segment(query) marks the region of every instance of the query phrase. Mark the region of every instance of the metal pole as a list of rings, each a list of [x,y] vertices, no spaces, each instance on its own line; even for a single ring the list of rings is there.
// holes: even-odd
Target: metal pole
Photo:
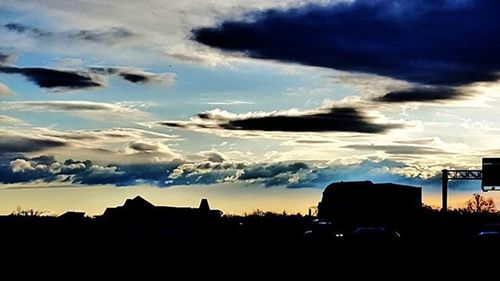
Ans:
[[[442,183],[442,207],[441,211],[443,212],[447,212],[448,208],[447,196],[448,190],[448,171],[447,169],[443,169],[442,172],[442,179],[441,177]]]

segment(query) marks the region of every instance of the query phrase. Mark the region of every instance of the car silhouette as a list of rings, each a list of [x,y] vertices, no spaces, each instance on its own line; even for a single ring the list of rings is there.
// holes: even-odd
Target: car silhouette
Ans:
[[[401,239],[401,235],[397,231],[385,226],[362,226],[354,229],[351,235],[351,239],[362,241],[380,241],[382,242],[397,241]]]
[[[476,237],[483,240],[483,239],[492,240],[492,239],[496,240],[500,240],[500,223],[490,223],[485,225],[478,230],[475,235]]]
[[[312,224],[311,228],[303,233],[305,238],[319,239],[336,240],[344,238],[344,232],[331,221],[329,220],[315,219]]]

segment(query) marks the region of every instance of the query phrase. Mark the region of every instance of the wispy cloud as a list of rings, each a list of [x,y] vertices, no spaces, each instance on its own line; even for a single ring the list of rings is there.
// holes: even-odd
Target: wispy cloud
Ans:
[[[450,154],[452,153],[439,148],[429,146],[417,145],[401,145],[393,144],[383,145],[361,144],[354,144],[352,145],[348,145],[344,147],[357,150],[382,151],[388,154],[403,156],[404,155],[432,155],[439,154],[441,155],[446,154]]]
[[[130,67],[90,67],[89,70],[91,73],[95,73],[105,75],[117,75],[123,79],[129,82],[137,84],[157,84],[169,86],[175,83],[175,74],[170,72],[162,73],[154,73],[142,70],[142,69]]]
[[[82,30],[74,30],[54,32],[31,26],[20,23],[13,23],[8,23],[3,26],[8,31],[33,37],[43,40],[52,41],[56,40],[65,41],[69,40],[74,41],[84,41],[94,43],[99,43],[109,45],[116,44],[135,36],[132,32],[122,27],[114,27],[106,29]]]
[[[183,159],[182,155],[168,144],[169,143],[182,140],[176,136],[131,128],[119,128],[100,130],[83,130],[61,131],[47,128],[26,127],[15,130],[0,129],[0,155],[23,155],[32,153],[52,155],[59,158],[80,158],[82,154],[88,159],[101,163],[112,163],[131,164],[157,162],[168,162],[177,159]]]
[[[208,102],[205,104],[212,105],[249,105],[254,104],[254,102],[238,100],[231,100],[229,101],[214,101]]]
[[[5,125],[21,125],[26,124],[21,120],[10,116],[4,115],[0,115],[0,126]]]
[[[36,112],[67,112],[75,114],[81,117],[93,119],[97,118],[108,117],[142,120],[148,117],[149,114],[139,109],[139,104],[130,103],[126,104],[120,103],[106,103],[87,101],[17,101],[13,102],[6,102],[0,103],[0,108],[4,110]]]
[[[13,96],[15,95],[13,91],[7,86],[4,84],[0,83],[0,96]]]

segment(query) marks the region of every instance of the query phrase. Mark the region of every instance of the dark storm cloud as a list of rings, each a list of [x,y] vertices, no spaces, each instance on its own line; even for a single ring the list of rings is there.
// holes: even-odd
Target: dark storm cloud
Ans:
[[[84,72],[60,70],[37,67],[14,67],[0,66],[0,72],[8,74],[19,74],[36,84],[41,88],[56,89],[81,89],[99,87],[104,86],[103,82],[99,80],[95,77]]]
[[[417,102],[435,102],[449,100],[462,99],[469,96],[462,91],[449,87],[417,87],[408,89],[390,92],[382,96],[372,99],[378,102],[394,103]]]
[[[8,23],[3,26],[9,31],[14,32],[19,34],[23,34],[41,39],[64,39],[72,41],[83,41],[97,43],[114,44],[134,36],[134,34],[125,28],[115,27],[103,30],[85,30],[69,31],[53,32],[44,30],[34,27],[18,23]]]
[[[437,1],[433,0],[359,0],[351,3],[344,2],[326,5],[305,5],[301,7],[282,10],[275,9],[259,11],[246,15],[245,19],[225,21],[214,27],[200,28],[193,30],[193,39],[206,45],[225,50],[242,52],[253,58],[267,59],[342,70],[375,74],[422,84],[456,86],[479,81],[497,80],[500,69],[500,23],[497,18],[500,7],[500,1],[492,0]]]
[[[207,129],[244,130],[267,131],[298,132],[348,132],[371,133],[383,133],[391,129],[403,128],[403,124],[386,124],[373,122],[372,118],[367,116],[363,112],[358,109],[350,107],[335,107],[327,110],[323,110],[314,112],[303,112],[299,114],[289,114],[285,113],[269,114],[242,115],[242,116],[228,114],[225,116],[219,112],[210,111],[198,114],[197,118],[203,122],[166,121],[157,123],[165,126],[187,128],[193,127]]]

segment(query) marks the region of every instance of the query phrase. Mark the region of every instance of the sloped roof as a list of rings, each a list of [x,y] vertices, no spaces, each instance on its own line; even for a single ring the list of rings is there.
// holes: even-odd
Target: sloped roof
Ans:
[[[127,199],[124,204],[123,207],[128,208],[154,208],[155,206],[140,196],[136,196],[135,198],[131,199]]]

